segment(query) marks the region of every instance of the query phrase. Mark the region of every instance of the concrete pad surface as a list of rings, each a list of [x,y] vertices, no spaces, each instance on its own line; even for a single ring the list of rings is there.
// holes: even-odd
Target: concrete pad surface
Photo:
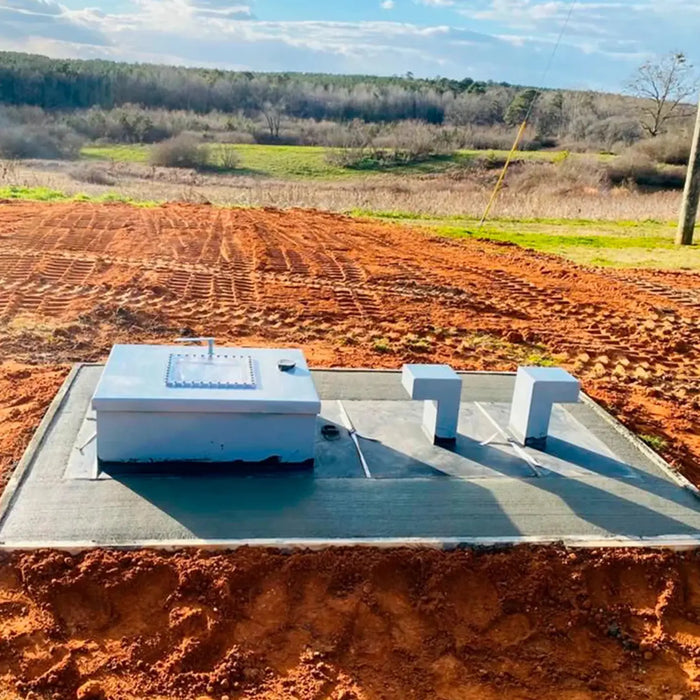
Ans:
[[[464,373],[457,444],[451,449],[430,444],[421,429],[422,403],[408,400],[398,371],[315,370],[312,374],[322,400],[314,470],[213,469],[207,465],[187,465],[175,474],[157,474],[97,466],[94,451],[94,422],[89,403],[102,370],[100,365],[80,365],[71,373],[0,500],[0,547],[9,548],[44,546],[150,546],[271,544],[279,547],[354,543],[443,545],[563,541],[580,545],[657,543],[682,545],[700,541],[700,501],[695,490],[589,400],[577,405],[555,406],[546,450],[516,449],[504,436],[515,375],[488,373]],[[321,431],[330,423],[337,431]]]

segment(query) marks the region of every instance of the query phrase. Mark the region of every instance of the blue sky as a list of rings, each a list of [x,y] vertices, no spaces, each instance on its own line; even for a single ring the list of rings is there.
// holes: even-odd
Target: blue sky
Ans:
[[[637,65],[650,58],[673,50],[683,50],[696,65],[700,65],[700,0],[242,0],[233,3],[220,0],[37,0],[0,0],[0,49],[35,52],[58,57],[103,58],[253,70],[288,70],[344,73],[403,74],[410,71],[419,76],[469,77],[556,87],[620,90]],[[542,77],[554,44],[573,3],[571,17],[564,39],[546,78]]]

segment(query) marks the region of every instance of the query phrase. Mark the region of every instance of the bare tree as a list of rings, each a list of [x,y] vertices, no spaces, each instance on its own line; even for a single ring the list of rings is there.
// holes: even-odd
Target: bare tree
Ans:
[[[697,91],[698,84],[693,67],[683,52],[673,52],[656,61],[649,61],[643,64],[627,85],[627,90],[634,95],[645,100],[645,104],[641,109],[641,127],[653,138],[662,132],[665,123],[671,119],[686,117],[693,112],[684,108],[684,101]]]
[[[263,105],[262,112],[266,121],[271,138],[275,140],[279,139],[279,133],[285,106],[283,101],[280,100],[275,102],[266,101]]]

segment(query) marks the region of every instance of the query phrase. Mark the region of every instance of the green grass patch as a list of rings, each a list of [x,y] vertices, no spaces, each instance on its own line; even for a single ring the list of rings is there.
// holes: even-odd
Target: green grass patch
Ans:
[[[132,198],[112,193],[95,196],[79,193],[70,196],[64,192],[43,187],[0,186],[0,200],[19,200],[47,202],[59,202],[80,201],[98,203],[120,202],[142,207],[157,206],[160,202],[149,200],[136,200]]]
[[[102,160],[124,162],[144,163],[148,162],[150,151],[150,146],[138,144],[128,145],[121,144],[122,145],[92,146],[86,146],[81,149],[81,156],[86,159],[91,160]]]
[[[361,173],[368,175],[384,173],[407,175],[435,174],[470,165],[478,161],[498,167],[506,158],[509,151],[459,150],[454,155],[436,156],[414,164],[387,166],[374,165],[366,168],[351,168],[329,163],[326,158],[327,148],[316,146],[296,146],[249,144],[210,144],[210,158],[213,169],[231,174],[260,176],[281,179],[333,179],[356,176]],[[126,144],[85,146],[81,151],[82,159],[138,163],[148,163],[151,146],[139,144],[127,145]],[[564,155],[560,152],[547,151],[517,151],[514,160],[525,161],[557,162]],[[234,169],[224,169],[220,167],[222,152],[232,149],[240,160]],[[597,158],[599,156],[582,154],[573,157]]]
[[[566,247],[583,247],[601,249],[619,249],[640,248],[645,249],[674,248],[673,240],[659,236],[619,236],[600,234],[581,235],[574,231],[558,233],[516,232],[501,229],[496,226],[490,225],[482,227],[466,228],[451,226],[434,227],[434,230],[441,235],[454,238],[472,237],[516,244],[522,247],[548,252],[557,252]]]
[[[625,228],[631,231],[648,230],[657,230],[661,227],[665,231],[675,227],[675,222],[670,221],[666,222],[652,219],[642,220],[618,220],[614,221],[578,218],[574,219],[558,218],[524,218],[500,217],[486,221],[484,227],[495,225],[502,229],[541,231],[543,228],[555,230],[563,226],[588,227],[596,231],[609,231],[618,233]],[[349,212],[350,216],[375,218],[407,222],[411,224],[430,225],[438,226],[443,225],[462,226],[466,228],[480,228],[479,219],[473,216],[465,216],[422,214],[403,211],[381,211],[361,209],[354,209]]]
[[[210,154],[213,170],[239,175],[249,175],[285,179],[331,179],[356,174],[351,171],[328,163],[325,158],[325,148],[317,147],[283,146],[248,144],[210,144]],[[139,163],[148,163],[151,146],[143,145],[111,145],[109,146],[88,146],[83,148],[81,152],[82,157],[89,160],[96,160]],[[222,153],[227,150],[233,150],[240,160],[235,168],[227,170],[221,168]]]
[[[299,178],[316,179],[331,179],[344,176],[352,175],[351,171],[328,163],[325,158],[326,149],[322,147],[261,145],[257,144],[241,144],[243,145],[219,146],[219,148],[232,148],[240,156],[241,162],[237,171],[251,174],[284,179],[295,179]]]
[[[583,264],[597,266],[700,270],[700,245],[679,247],[674,244],[675,223],[651,220],[641,221],[601,221],[582,219],[491,219],[482,226],[472,217],[450,217],[418,216],[404,212],[371,212],[358,210],[351,213],[356,216],[371,217],[425,228],[438,235],[458,239],[484,239],[513,244],[526,248],[562,256]]]
[[[640,434],[639,436],[641,440],[642,440],[655,451],[660,452],[664,451],[667,448],[668,444],[666,439],[660,436],[648,434]]]
[[[11,186],[0,187],[0,199],[11,200],[54,201],[66,201],[70,199],[65,193],[45,187],[26,187],[9,185]]]

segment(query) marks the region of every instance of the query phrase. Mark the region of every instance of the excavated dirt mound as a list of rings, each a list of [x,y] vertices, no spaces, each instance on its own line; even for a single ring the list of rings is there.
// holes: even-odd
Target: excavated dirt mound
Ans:
[[[228,554],[95,552],[73,557],[53,552],[14,555],[0,565],[0,609],[2,613],[0,675],[13,683],[20,698],[232,698],[365,700],[376,699],[486,699],[691,698],[700,687],[700,559],[697,554],[585,552],[521,548],[505,552],[378,551],[355,548],[291,554],[242,549]]]
[[[0,205],[0,470],[5,482],[72,361],[103,360],[113,342],[167,341],[180,334],[215,335],[220,343],[301,345],[314,366],[400,366],[404,361],[446,362],[463,369],[513,369],[519,364],[552,359],[582,377],[585,389],[628,425],[647,436],[686,475],[700,485],[700,275],[587,269],[554,257],[473,239],[456,243],[404,228],[311,211],[229,210],[178,204],[149,209],[118,205],[12,203]],[[517,550],[500,553],[337,551],[289,556],[247,550],[225,555],[94,552],[77,558],[49,552],[14,556],[0,565],[0,698],[194,698],[198,696],[352,700],[356,698],[690,698],[700,691],[700,572],[696,557],[622,552],[571,554],[554,550]]]

